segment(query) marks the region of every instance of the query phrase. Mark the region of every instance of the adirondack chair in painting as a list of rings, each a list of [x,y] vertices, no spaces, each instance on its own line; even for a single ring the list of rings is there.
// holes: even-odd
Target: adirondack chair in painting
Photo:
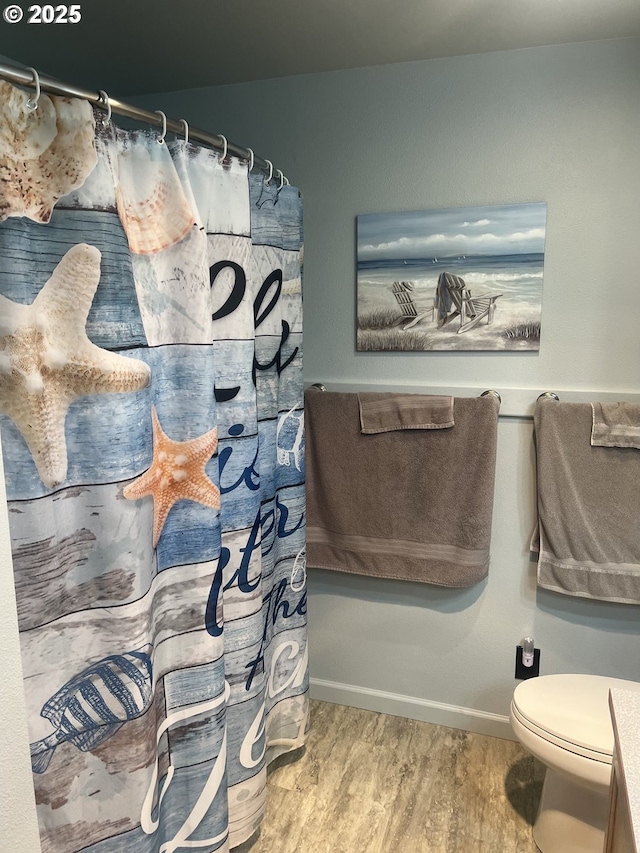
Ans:
[[[441,327],[457,317],[460,318],[457,333],[463,333],[475,327],[486,317],[488,325],[492,323],[495,310],[495,302],[502,294],[473,296],[462,278],[448,272],[443,272],[439,277],[436,291],[435,304],[438,314],[438,326]]]
[[[413,284],[407,281],[395,281],[392,286],[393,294],[397,302],[402,315],[400,322],[406,321],[403,327],[403,331],[408,329],[415,325],[426,316],[430,313],[432,321],[435,317],[435,299],[430,310],[419,312],[414,301],[412,296]]]

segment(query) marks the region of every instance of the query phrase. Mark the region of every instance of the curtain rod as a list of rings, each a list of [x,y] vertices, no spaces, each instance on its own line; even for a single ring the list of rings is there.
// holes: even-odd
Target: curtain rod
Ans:
[[[108,107],[101,94],[72,84],[63,83],[46,75],[39,75],[40,88],[44,91],[51,94],[84,99],[107,112]],[[163,119],[158,113],[120,101],[109,96],[108,102],[113,113],[161,127],[163,126]],[[273,166],[267,161],[255,155],[251,151],[231,142],[226,142],[227,152],[243,160],[253,160],[253,170],[258,170],[272,177],[274,173]],[[0,63],[0,77],[27,87],[35,88],[35,79],[30,70],[16,67]],[[219,151],[225,151],[225,140],[222,136],[198,129],[188,124],[189,139],[195,139]],[[166,129],[183,137],[184,127],[181,121],[166,118]]]

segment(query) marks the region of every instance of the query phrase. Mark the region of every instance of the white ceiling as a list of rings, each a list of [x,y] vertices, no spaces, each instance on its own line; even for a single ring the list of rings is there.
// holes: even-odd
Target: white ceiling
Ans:
[[[166,91],[431,58],[580,41],[631,36],[640,37],[640,0],[313,0],[92,0],[81,3],[83,19],[79,24],[26,24],[9,25],[0,19],[0,53],[64,80],[93,89],[106,89],[113,97]],[[18,0],[26,11],[27,0]]]

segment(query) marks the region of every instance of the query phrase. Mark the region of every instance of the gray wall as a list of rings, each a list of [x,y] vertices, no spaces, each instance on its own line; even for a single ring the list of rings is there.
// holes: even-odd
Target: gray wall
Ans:
[[[305,195],[305,375],[306,381],[462,385],[498,388],[640,390],[640,46],[636,40],[612,40],[435,60],[145,97],[144,103],[250,146],[282,168]],[[532,420],[501,417],[491,565],[488,581],[463,592],[314,571],[310,573],[310,660],[316,695],[466,724],[465,715],[440,713],[435,702],[505,716],[513,686],[514,646],[523,635],[532,631],[542,651],[542,672],[589,672],[640,680],[638,608],[574,599],[538,590],[527,544],[534,522]],[[354,224],[358,213],[546,200],[548,207],[541,353],[491,353],[357,354],[354,349]]]

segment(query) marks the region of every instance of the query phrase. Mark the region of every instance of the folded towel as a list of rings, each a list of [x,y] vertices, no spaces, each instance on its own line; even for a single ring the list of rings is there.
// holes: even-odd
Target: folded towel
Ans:
[[[452,396],[426,396],[414,394],[368,393],[357,394],[359,404],[361,432],[367,434],[406,429],[440,429],[454,426],[453,400]]]
[[[550,399],[542,399],[537,402],[534,418],[537,459],[539,543],[538,582],[540,586],[565,594],[623,603],[640,604],[640,456],[633,449],[591,447],[592,412],[590,404],[561,403]]]
[[[307,566],[364,575],[409,580],[454,587],[470,586],[484,578],[488,571],[495,468],[498,401],[491,397],[454,399],[454,429],[404,429],[369,435],[361,433],[358,395],[310,390],[306,394]]]
[[[616,447],[623,447],[640,449],[640,405],[621,402],[613,403],[592,403],[592,420],[591,445],[595,446]]]

